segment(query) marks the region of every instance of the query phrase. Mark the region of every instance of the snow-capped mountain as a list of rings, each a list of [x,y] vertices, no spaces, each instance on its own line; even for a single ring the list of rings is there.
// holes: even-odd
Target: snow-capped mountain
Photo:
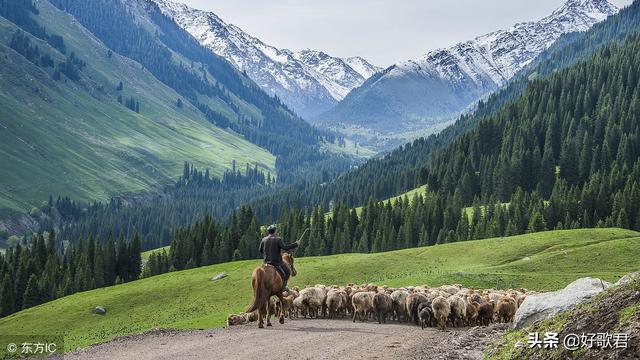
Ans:
[[[505,31],[497,31],[466,42],[460,43],[450,48],[433,51],[421,58],[400,63],[390,72],[388,76],[394,76],[404,72],[417,72],[422,73],[434,70],[440,77],[454,83],[461,81],[466,77],[481,85],[486,79],[498,85],[503,84],[535,58],[539,54],[565,33],[588,30],[591,26],[617,11],[616,7],[605,0],[568,0],[565,4],[550,15],[537,22],[520,23]]]
[[[419,58],[398,63],[373,76],[360,87],[354,90],[332,110],[320,116],[318,121],[322,124],[347,128],[360,127],[363,132],[383,135],[396,134],[409,131],[425,133],[438,130],[442,123],[450,120],[481,98],[504,84],[565,33],[587,30],[596,23],[617,12],[617,8],[605,0],[568,0],[550,15],[538,21],[517,24],[507,30],[501,30],[443,49],[434,50]]]
[[[313,116],[327,110],[345,97],[352,89],[361,85],[368,78],[381,69],[358,57],[343,59],[331,56],[323,52],[308,49],[296,52],[286,49],[279,49],[265,43],[259,39],[248,34],[235,25],[226,23],[214,13],[191,8],[186,5],[166,0],[153,0],[159,7],[163,13],[192,35],[204,46],[229,61],[255,81],[259,86],[270,94],[274,94],[303,117]]]

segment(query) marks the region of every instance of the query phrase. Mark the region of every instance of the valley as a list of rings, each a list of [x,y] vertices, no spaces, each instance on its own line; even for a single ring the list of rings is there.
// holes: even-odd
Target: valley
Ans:
[[[312,43],[294,48],[283,38],[252,34],[231,23],[258,10],[230,13],[219,3],[200,11],[192,0],[0,0],[0,336],[48,334],[65,340],[63,350],[72,358],[127,358],[130,351],[145,352],[146,358],[186,358],[214,346],[217,357],[260,357],[246,345],[255,336],[264,344],[291,336],[299,346],[336,347],[319,357],[355,358],[372,350],[380,357],[505,359],[525,356],[546,359],[553,355],[515,349],[528,330],[561,325],[564,332],[604,313],[608,331],[632,330],[639,323],[637,283],[608,286],[640,266],[640,0],[619,7],[605,0],[567,0],[547,15],[483,35],[468,21],[474,39],[432,49],[424,45],[423,56],[379,68],[363,56],[312,46],[316,28],[295,41]],[[329,288],[334,292],[330,312],[361,316],[408,313],[429,329],[395,323],[385,325],[324,319],[296,320],[258,331],[247,305],[269,300],[268,284],[252,292],[251,273],[264,256],[277,263],[285,246],[268,237],[275,250],[258,250],[267,231],[289,243],[299,240],[293,253],[297,274],[287,284],[307,294],[290,293],[281,303],[307,313],[329,306]],[[299,21],[313,7],[329,27],[337,19],[325,4],[306,4],[296,17],[264,11],[285,21]],[[549,318],[543,323],[525,324],[520,315],[528,309]],[[585,286],[589,296],[543,301],[576,290],[573,286]],[[590,349],[555,355],[595,358],[603,353]],[[368,51],[393,51],[372,35]],[[362,14],[355,14],[354,25],[372,26]],[[221,330],[235,320],[249,324]],[[604,297],[617,299],[609,312]],[[255,286],[268,275],[255,273]],[[532,4],[515,5],[526,13]],[[369,4],[379,10],[390,4]],[[287,355],[309,356],[298,350]]]
[[[139,64],[116,54],[108,56],[109,49],[70,18],[43,1],[38,18],[51,32],[65,34],[67,53],[76,52],[88,65],[79,81],[52,81],[50,72],[27,61],[8,46],[17,28],[6,20],[0,18],[0,47],[2,62],[3,91],[0,97],[0,111],[2,131],[1,167],[12,170],[4,172],[0,186],[0,209],[27,212],[53,195],[69,196],[82,201],[107,201],[115,194],[131,192],[155,191],[172,182],[181,173],[184,160],[194,158],[199,166],[209,168],[218,177],[231,168],[232,162],[257,164],[265,170],[275,173],[275,156],[232,133],[212,126],[197,109],[187,104],[181,109],[175,105],[180,95],[157,80]],[[118,96],[135,97],[143,106],[139,114],[116,102]],[[29,37],[30,41],[52,55],[55,60],[63,60],[65,56],[35,37]],[[123,90],[115,90],[121,81]]]

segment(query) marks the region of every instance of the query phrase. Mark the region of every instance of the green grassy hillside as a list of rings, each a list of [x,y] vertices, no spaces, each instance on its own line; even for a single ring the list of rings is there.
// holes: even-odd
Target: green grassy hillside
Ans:
[[[39,15],[32,16],[51,33],[63,35],[68,54],[73,52],[87,64],[78,83],[64,77],[58,82],[52,79],[53,69],[35,66],[8,46],[16,29],[14,24],[0,17],[0,165],[0,209],[27,210],[48,198],[49,194],[70,196],[78,200],[105,199],[116,193],[144,191],[160,187],[180,175],[184,161],[192,162],[199,168],[210,168],[213,175],[221,175],[234,159],[241,165],[246,162],[258,163],[267,170],[274,170],[275,158],[269,152],[246,141],[242,137],[212,126],[200,112],[183,99],[183,108],[177,108],[178,94],[155,78],[138,63],[114,53],[109,57],[105,46],[74,20],[45,1],[38,1]],[[64,60],[65,56],[38,39],[31,37],[31,44],[37,44],[41,51],[50,54],[56,63]],[[140,103],[140,115],[116,102],[119,94],[124,98],[135,97]],[[122,92],[115,89],[121,80],[124,86]],[[221,104],[217,111],[225,112]]]
[[[540,290],[552,290],[560,288],[579,277],[592,276],[613,280],[640,267],[640,233],[618,229],[585,229],[548,232],[504,238],[472,241],[374,254],[349,254],[326,257],[301,258],[296,262],[299,275],[291,281],[292,285],[317,284],[375,283],[396,286],[423,284],[438,285],[456,282],[471,287],[523,287]],[[251,301],[250,277],[253,268],[261,262],[252,260],[222,264],[166,274],[116,286],[76,294],[14,314],[0,320],[0,334],[29,334],[33,333],[64,334],[67,350],[109,340],[120,335],[142,332],[156,327],[185,329],[221,327],[229,313],[241,312]],[[95,315],[90,312],[97,305],[105,306],[109,311],[105,316]],[[213,283],[208,279],[221,272],[226,272],[229,276]]]
[[[389,201],[393,204],[399,199],[407,200],[412,201],[414,196],[419,195],[424,195],[427,191],[427,185],[423,185],[419,187],[406,192],[390,198],[382,200],[385,203]],[[360,215],[363,207],[361,206],[355,208],[357,214]],[[326,217],[332,216],[332,212],[327,212]]]
[[[163,250],[167,252],[167,254],[170,250],[170,246],[164,246],[164,247],[153,249],[146,251],[142,252],[141,255],[142,260],[148,260],[151,254],[157,252],[162,252]]]

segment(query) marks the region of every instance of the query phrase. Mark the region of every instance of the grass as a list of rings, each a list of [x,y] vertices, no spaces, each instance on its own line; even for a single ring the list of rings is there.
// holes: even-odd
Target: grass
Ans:
[[[148,260],[151,254],[157,252],[162,252],[163,250],[167,252],[168,253],[170,249],[170,246],[166,246],[164,247],[158,248],[142,252],[141,255],[142,260]]]
[[[366,283],[386,284],[392,286],[427,284],[435,286],[456,283],[471,287],[527,288],[539,290],[557,290],[579,277],[593,276],[612,281],[629,272],[637,269],[640,263],[640,233],[618,229],[585,229],[547,232],[510,237],[472,241],[374,254],[348,254],[323,257],[299,258],[296,263],[299,275],[291,280],[291,285]],[[129,283],[75,294],[0,319],[0,334],[64,334],[66,350],[70,350],[110,340],[118,336],[142,332],[156,327],[186,329],[223,327],[227,314],[241,312],[251,301],[250,275],[254,267],[261,263],[257,259],[222,264],[166,274]],[[98,305],[107,307],[108,313],[104,316],[91,314],[91,310]],[[212,276],[225,271],[229,276],[216,282],[209,281]]]
[[[414,195],[424,195],[427,191],[427,185],[423,185],[417,188],[416,188],[404,193],[381,201],[386,203],[390,200],[393,205],[400,199],[406,199],[412,202]],[[358,216],[361,214],[363,207],[361,206],[355,208],[356,212]],[[332,215],[332,212],[327,212],[324,217],[328,217]]]
[[[629,319],[640,314],[640,304],[636,304],[627,307],[619,311],[619,322],[621,325],[626,323]]]
[[[107,56],[107,48],[68,15],[59,11],[47,2],[38,1],[39,15],[33,17],[47,28],[48,32],[62,35],[69,55],[72,51],[87,64],[78,83],[64,78],[60,81],[52,81],[52,69],[43,69],[34,65],[8,47],[16,26],[0,16],[0,161],[0,208],[24,213],[46,201],[50,194],[68,196],[76,200],[106,200],[114,194],[155,190],[175,180],[181,173],[184,161],[192,162],[200,168],[210,168],[212,175],[221,175],[236,160],[240,168],[246,163],[256,163],[268,171],[274,172],[276,158],[267,151],[230,132],[218,128],[209,123],[200,112],[183,99],[184,107],[178,108],[175,103],[181,96],[158,80],[138,63],[115,54]],[[124,99],[132,96],[140,101],[141,112],[137,114],[117,102],[119,93]],[[57,63],[66,57],[38,39],[31,38],[32,44],[37,44],[42,52],[49,53]],[[211,99],[212,107],[224,112],[220,100]],[[119,92],[115,88],[121,80],[124,88]]]

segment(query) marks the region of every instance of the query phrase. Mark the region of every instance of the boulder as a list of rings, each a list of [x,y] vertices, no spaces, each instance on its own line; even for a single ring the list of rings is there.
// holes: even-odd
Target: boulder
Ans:
[[[544,293],[527,296],[522,304],[518,309],[515,315],[514,324],[514,328],[518,329],[542,320],[549,318],[558,313],[566,310],[591,298],[604,290],[612,284],[596,278],[590,278],[588,277],[579,279],[566,286],[564,289],[553,292]]]
[[[616,286],[621,285],[623,285],[635,278],[640,277],[640,271],[638,271],[636,272],[630,273],[624,276],[618,280],[615,284]]]
[[[212,281],[216,281],[224,278],[228,276],[227,274],[223,272],[223,273],[218,274],[211,278],[210,280]]]
[[[96,314],[103,315],[105,315],[107,311],[106,308],[105,308],[101,306],[96,306],[93,312]]]

